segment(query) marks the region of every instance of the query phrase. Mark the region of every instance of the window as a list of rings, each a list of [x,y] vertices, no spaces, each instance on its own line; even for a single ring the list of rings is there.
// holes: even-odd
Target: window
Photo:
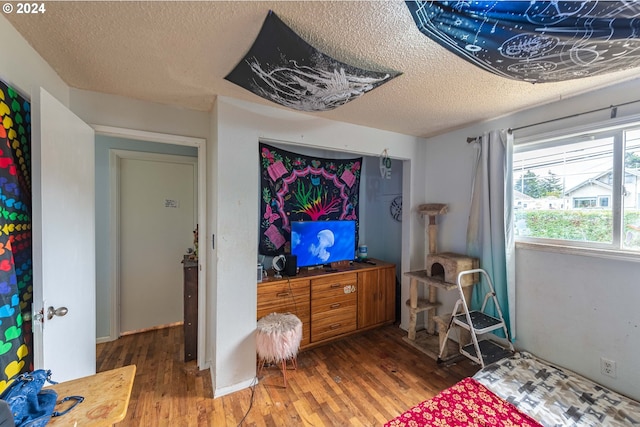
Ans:
[[[589,198],[581,197],[577,197],[572,200],[574,200],[573,207],[577,209],[580,208],[591,208],[596,206],[596,198],[594,197],[587,197]]]
[[[517,240],[544,242],[569,246],[578,246],[640,252],[640,123],[592,131],[549,139],[515,144],[512,164],[513,174],[515,232]]]

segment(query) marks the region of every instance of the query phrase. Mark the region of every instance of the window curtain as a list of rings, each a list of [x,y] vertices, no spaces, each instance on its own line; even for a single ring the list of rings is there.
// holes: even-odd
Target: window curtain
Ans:
[[[495,130],[484,134],[473,142],[476,152],[471,197],[471,203],[467,233],[467,253],[480,259],[480,265],[490,276],[512,340],[515,339],[515,249],[513,232],[512,183],[511,159],[513,150],[513,135],[505,130]],[[475,285],[471,305],[472,309],[480,309],[488,287]],[[492,303],[486,307],[489,314],[498,314]]]

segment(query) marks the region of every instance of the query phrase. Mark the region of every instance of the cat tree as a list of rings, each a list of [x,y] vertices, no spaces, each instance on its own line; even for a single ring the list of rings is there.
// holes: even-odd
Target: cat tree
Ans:
[[[459,272],[479,267],[479,260],[465,255],[448,252],[438,253],[437,248],[437,216],[446,214],[448,210],[447,204],[423,204],[418,207],[419,214],[429,218],[425,228],[428,247],[424,270],[404,272],[410,279],[410,298],[406,303],[409,308],[410,318],[409,322],[408,335],[404,340],[436,360],[452,313],[436,316],[436,310],[441,304],[437,298],[438,290],[448,291],[457,289],[457,277]],[[462,283],[465,301],[470,302],[473,286],[478,280],[478,274],[464,276]],[[425,312],[425,330],[417,332],[417,320],[420,312]],[[421,298],[419,294],[419,285],[427,286],[427,298]],[[449,342],[450,347],[442,356],[457,350],[454,343]],[[438,335],[436,335],[436,324],[438,324]]]

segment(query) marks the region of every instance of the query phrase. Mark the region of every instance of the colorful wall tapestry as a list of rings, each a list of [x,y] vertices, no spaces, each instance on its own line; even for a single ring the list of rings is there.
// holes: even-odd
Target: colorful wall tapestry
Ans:
[[[319,51],[307,43],[285,24],[270,10],[250,51],[224,79],[242,87],[268,100],[293,109],[310,112],[331,110],[361,96],[367,92],[399,75],[399,72],[376,72],[355,67],[336,60]]]
[[[305,156],[260,143],[261,199],[259,252],[265,255],[273,255],[290,252],[291,221],[346,220],[355,220],[358,225],[359,192],[362,158],[346,159],[329,159]]]
[[[0,166],[0,392],[6,388],[8,380],[23,372],[32,369],[30,322],[23,320],[22,313],[31,311],[32,291],[31,201],[31,119],[29,102],[4,83],[0,82]]]
[[[503,77],[535,83],[540,82],[554,82],[593,76],[640,66],[640,27],[637,20],[640,15],[640,1],[610,1],[405,1],[419,30],[455,54],[478,66]]]

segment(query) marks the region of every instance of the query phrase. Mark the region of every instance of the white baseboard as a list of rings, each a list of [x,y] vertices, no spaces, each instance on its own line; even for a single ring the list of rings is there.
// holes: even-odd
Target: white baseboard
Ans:
[[[114,338],[110,336],[105,336],[107,337],[100,337],[96,339],[96,344],[104,343],[113,341],[117,338]]]
[[[214,399],[243,389],[248,388],[258,383],[257,376],[247,380],[233,385],[214,390]],[[213,370],[211,370],[212,380],[213,383]]]
[[[198,365],[199,370],[204,370],[209,369],[212,371],[213,371],[211,368],[212,364],[210,360],[206,360],[208,361],[205,361],[201,364]],[[212,384],[214,384],[213,381]]]

